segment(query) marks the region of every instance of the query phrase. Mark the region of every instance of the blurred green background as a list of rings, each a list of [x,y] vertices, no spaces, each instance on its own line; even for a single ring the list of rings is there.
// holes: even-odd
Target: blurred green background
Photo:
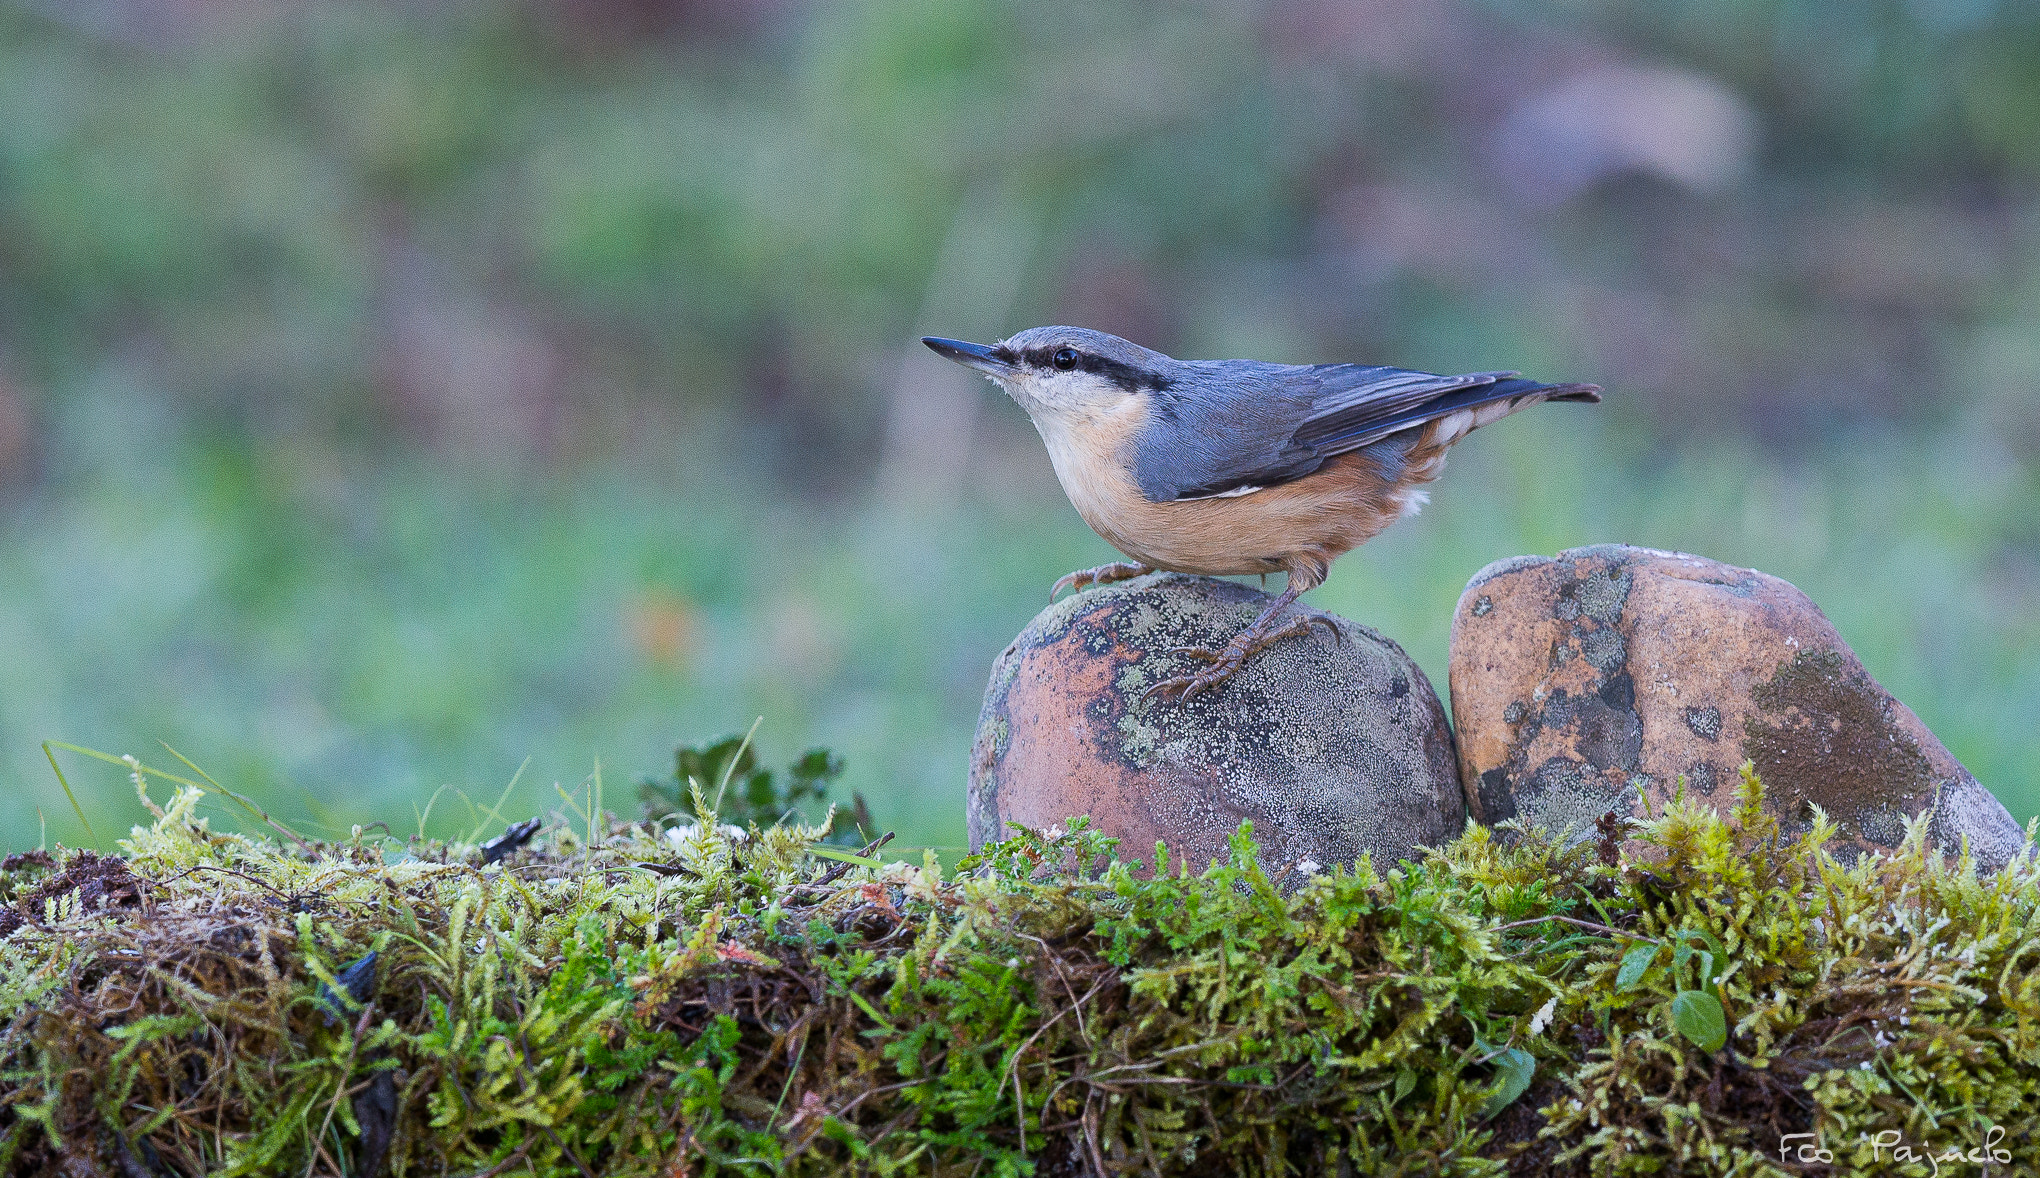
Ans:
[[[1064,571],[1113,557],[1068,508],[1025,416],[992,388],[920,351],[920,333],[989,339],[1044,321],[1104,327],[1179,355],[1380,362],[1451,371],[1509,368],[1608,386],[1605,406],[1530,412],[1461,446],[1428,511],[1342,561],[1314,600],[1403,642],[1442,686],[1448,619],[1464,580],[1494,558],[1613,539],[1692,551],[1784,576],[1812,594],[1869,665],[2022,820],[2040,808],[2040,5],[2030,0],[1483,3],[845,0],[0,1],[0,845],[87,841],[38,746],[53,737],[170,766],[162,740],[305,829],[330,834],[382,818],[403,834],[444,784],[488,803],[530,757],[505,817],[558,807],[600,758],[613,809],[637,774],[668,771],[673,743],[750,727],[771,765],[827,743],[903,845],[961,843],[967,748],[988,665]],[[143,815],[116,767],[64,758],[103,842]],[[428,826],[448,835],[476,820],[445,794]]]

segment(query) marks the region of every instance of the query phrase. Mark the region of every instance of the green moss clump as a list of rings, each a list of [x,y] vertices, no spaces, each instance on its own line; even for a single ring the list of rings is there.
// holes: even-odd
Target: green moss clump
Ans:
[[[76,852],[9,859],[0,889],[0,1172],[12,1174],[602,1175],[817,1174],[1931,1174],[1953,1149],[2010,1173],[2034,1173],[2040,1112],[2040,872],[2030,852],[1990,879],[1930,852],[1918,822],[1900,852],[1844,866],[1821,849],[1830,827],[1783,839],[1748,771],[1731,815],[1689,804],[1572,849],[1528,831],[1475,829],[1420,861],[1382,870],[1364,862],[1303,880],[1267,877],[1243,828],[1229,864],[1144,878],[1080,820],[1062,835],[1025,834],[963,864],[852,862],[813,826],[697,823],[678,835],[641,823],[591,837],[560,828],[493,865],[465,845],[277,844],[209,831],[188,788],[114,858]]]

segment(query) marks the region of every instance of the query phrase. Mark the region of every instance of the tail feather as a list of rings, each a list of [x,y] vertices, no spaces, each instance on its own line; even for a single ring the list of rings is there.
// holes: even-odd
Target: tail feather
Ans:
[[[1573,401],[1598,404],[1601,400],[1601,386],[1582,383],[1548,384],[1524,378],[1516,378],[1501,381],[1482,389],[1467,391],[1482,394],[1474,400],[1497,400],[1537,393],[1540,401]],[[1449,395],[1419,408],[1424,408],[1451,400]]]
[[[1600,386],[1579,383],[1547,384],[1524,378],[1512,378],[1473,388],[1453,391],[1417,406],[1340,445],[1339,452],[1359,448],[1386,437],[1434,422],[1442,422],[1434,440],[1440,445],[1449,445],[1471,430],[1546,400],[1597,403],[1601,400]]]
[[[1549,391],[1541,398],[1546,401],[1567,401],[1594,404],[1600,403],[1602,399],[1600,386],[1591,384],[1577,383],[1540,386]]]

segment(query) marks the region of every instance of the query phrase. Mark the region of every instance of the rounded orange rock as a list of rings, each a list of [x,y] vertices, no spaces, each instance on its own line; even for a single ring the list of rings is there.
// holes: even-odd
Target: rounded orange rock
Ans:
[[[1009,822],[1043,830],[1087,814],[1096,828],[1121,839],[1120,855],[1148,862],[1158,840],[1195,871],[1228,853],[1227,838],[1247,819],[1271,875],[1295,865],[1327,867],[1369,854],[1383,866],[1460,832],[1465,812],[1446,715],[1426,677],[1396,644],[1373,631],[1330,615],[1339,639],[1317,627],[1258,652],[1231,680],[1188,701],[1146,696],[1149,685],[1198,665],[1173,647],[1220,647],[1267,604],[1268,595],[1238,583],[1176,574],[1153,574],[1068,597],[1041,613],[1001,655],[993,670],[971,759],[968,825],[972,849],[1010,835]]]
[[[1840,824],[1839,854],[1898,846],[1907,819],[1932,810],[1930,835],[1951,852],[1966,838],[1981,867],[1999,867],[2025,845],[2022,829],[1912,712],[1875,682],[1813,601],[1784,580],[1696,556],[1612,544],[1496,562],[1474,576],[1458,604],[1451,639],[1450,684],[1463,780],[1474,819],[1490,824],[1515,816],[1584,835],[1609,810],[1633,815],[1643,794],[1660,810],[1684,781],[1688,794],[1727,808],[1738,766],[1752,760],[1766,787],[1767,802],[1789,831],[1806,830],[1814,804]]]

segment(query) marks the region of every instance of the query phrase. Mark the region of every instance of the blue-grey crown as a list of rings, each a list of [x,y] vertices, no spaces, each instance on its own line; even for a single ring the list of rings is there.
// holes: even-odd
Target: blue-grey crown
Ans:
[[[1077,353],[1077,369],[1098,375],[1130,392],[1166,388],[1173,379],[1178,362],[1168,356],[1107,333],[1071,326],[1058,325],[1031,328],[1009,337],[994,349],[994,354],[1005,362],[1046,371],[1055,371],[1054,355],[1067,347]]]

